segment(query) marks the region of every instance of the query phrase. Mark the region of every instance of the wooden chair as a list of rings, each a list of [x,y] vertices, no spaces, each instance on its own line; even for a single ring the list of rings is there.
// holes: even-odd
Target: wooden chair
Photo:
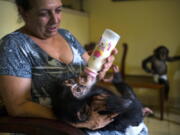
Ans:
[[[0,110],[0,133],[24,133],[27,135],[85,135],[85,133],[79,129],[73,127],[67,124],[60,121],[51,120],[47,119],[35,118],[25,118],[11,117],[6,114],[7,113],[1,112],[4,110]]]
[[[122,76],[126,83],[127,83],[134,88],[139,88],[152,89],[157,90],[160,94],[159,102],[160,106],[160,119],[163,120],[164,116],[164,85],[156,83],[154,81],[152,76],[144,75],[133,75],[127,74],[125,70],[126,68],[125,69],[126,63],[126,58],[128,50],[128,46],[125,42],[123,45],[123,55],[121,61],[120,70],[122,74]]]

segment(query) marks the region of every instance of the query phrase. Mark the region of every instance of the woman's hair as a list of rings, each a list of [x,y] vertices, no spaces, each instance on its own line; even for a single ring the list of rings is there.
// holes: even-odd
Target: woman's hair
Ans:
[[[27,11],[31,9],[32,8],[30,4],[29,0],[15,0],[15,2],[17,6],[17,7],[21,7],[24,11]]]

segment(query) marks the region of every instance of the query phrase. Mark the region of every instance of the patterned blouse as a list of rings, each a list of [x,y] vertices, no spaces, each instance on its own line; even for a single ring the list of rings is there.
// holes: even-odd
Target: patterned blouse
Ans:
[[[81,56],[83,55],[85,51],[83,48],[73,35],[68,31],[64,29],[59,29],[59,33],[67,42],[72,50],[73,54],[73,60],[70,64],[66,64],[62,62],[51,57],[36,44],[31,38],[24,34],[20,32],[14,32],[6,36],[0,40],[0,75],[7,75],[20,77],[27,78],[32,78],[32,100],[39,103],[43,105],[50,106],[50,91],[51,93],[56,82],[68,79],[74,77],[78,76],[84,67],[85,63]]]

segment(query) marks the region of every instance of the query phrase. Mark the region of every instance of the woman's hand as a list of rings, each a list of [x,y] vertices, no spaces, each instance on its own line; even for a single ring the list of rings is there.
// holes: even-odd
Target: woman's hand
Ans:
[[[92,130],[94,130],[99,129],[104,127],[110,123],[114,120],[114,116],[115,117],[119,114],[112,114],[102,115],[97,112],[99,112],[105,110],[106,110],[106,99],[108,95],[104,94],[100,94],[102,95],[95,96],[93,97],[91,105],[90,104],[91,110],[89,111],[91,111],[89,120],[88,121],[88,127],[86,127]]]
[[[110,123],[115,119],[112,119],[118,115],[118,114],[105,115],[101,115],[97,112],[96,111],[92,111],[91,114],[90,118],[89,120],[85,122],[75,123],[68,123],[71,125],[77,128],[85,128],[93,130],[96,130],[104,127]]]
[[[103,79],[106,74],[107,71],[109,70],[113,63],[115,59],[114,54],[115,56],[118,52],[119,51],[115,48],[116,49],[113,49],[111,54],[106,60],[105,58],[105,63],[104,63],[100,72],[99,73],[98,78],[99,80]]]
[[[94,97],[93,96],[93,100],[90,106],[89,118],[86,122],[74,123],[72,124],[71,122],[70,124],[78,128],[87,128],[93,130],[99,129],[104,127],[110,123],[114,120],[114,116],[115,117],[119,114],[115,113],[117,114],[110,114],[104,115],[97,113],[106,109],[105,100],[105,98],[108,96],[104,94],[102,94]]]
[[[96,111],[92,111],[91,113],[91,117],[90,118],[87,122],[87,127],[86,128],[93,130],[99,129],[104,127],[110,123],[114,120],[113,118],[119,114],[104,115],[101,115],[97,112]]]

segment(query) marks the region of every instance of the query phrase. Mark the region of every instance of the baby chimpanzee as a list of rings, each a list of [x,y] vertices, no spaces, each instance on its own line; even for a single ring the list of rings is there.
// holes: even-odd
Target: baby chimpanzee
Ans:
[[[90,116],[90,112],[91,108],[95,105],[93,101],[95,96],[102,95],[106,95],[104,100],[105,104],[105,106],[102,110],[97,113],[99,113],[103,115],[105,114],[109,114],[118,113],[119,115],[115,117],[115,120],[111,123],[100,130],[117,130],[123,132],[125,132],[126,128],[131,125],[132,126],[138,126],[143,120],[142,106],[140,102],[139,102],[131,88],[125,83],[121,81],[120,74],[118,73],[114,73],[114,78],[112,82],[121,94],[121,97],[119,94],[119,96],[115,94],[107,89],[93,84],[92,86],[88,86],[88,87],[78,84],[76,80],[75,79],[71,79],[66,81],[65,82],[58,85],[55,92],[52,95],[52,104],[53,110],[55,114],[59,119],[73,123],[75,123],[87,121]]]
[[[148,57],[142,61],[142,67],[146,72],[151,73],[152,73],[154,77],[154,81],[158,83],[163,84],[165,87],[165,99],[168,99],[169,89],[169,84],[167,74],[168,71],[167,62],[171,62],[175,61],[180,60],[180,56],[176,56],[170,57],[169,54],[169,49],[166,47],[162,45],[158,47],[154,50],[154,54]]]

